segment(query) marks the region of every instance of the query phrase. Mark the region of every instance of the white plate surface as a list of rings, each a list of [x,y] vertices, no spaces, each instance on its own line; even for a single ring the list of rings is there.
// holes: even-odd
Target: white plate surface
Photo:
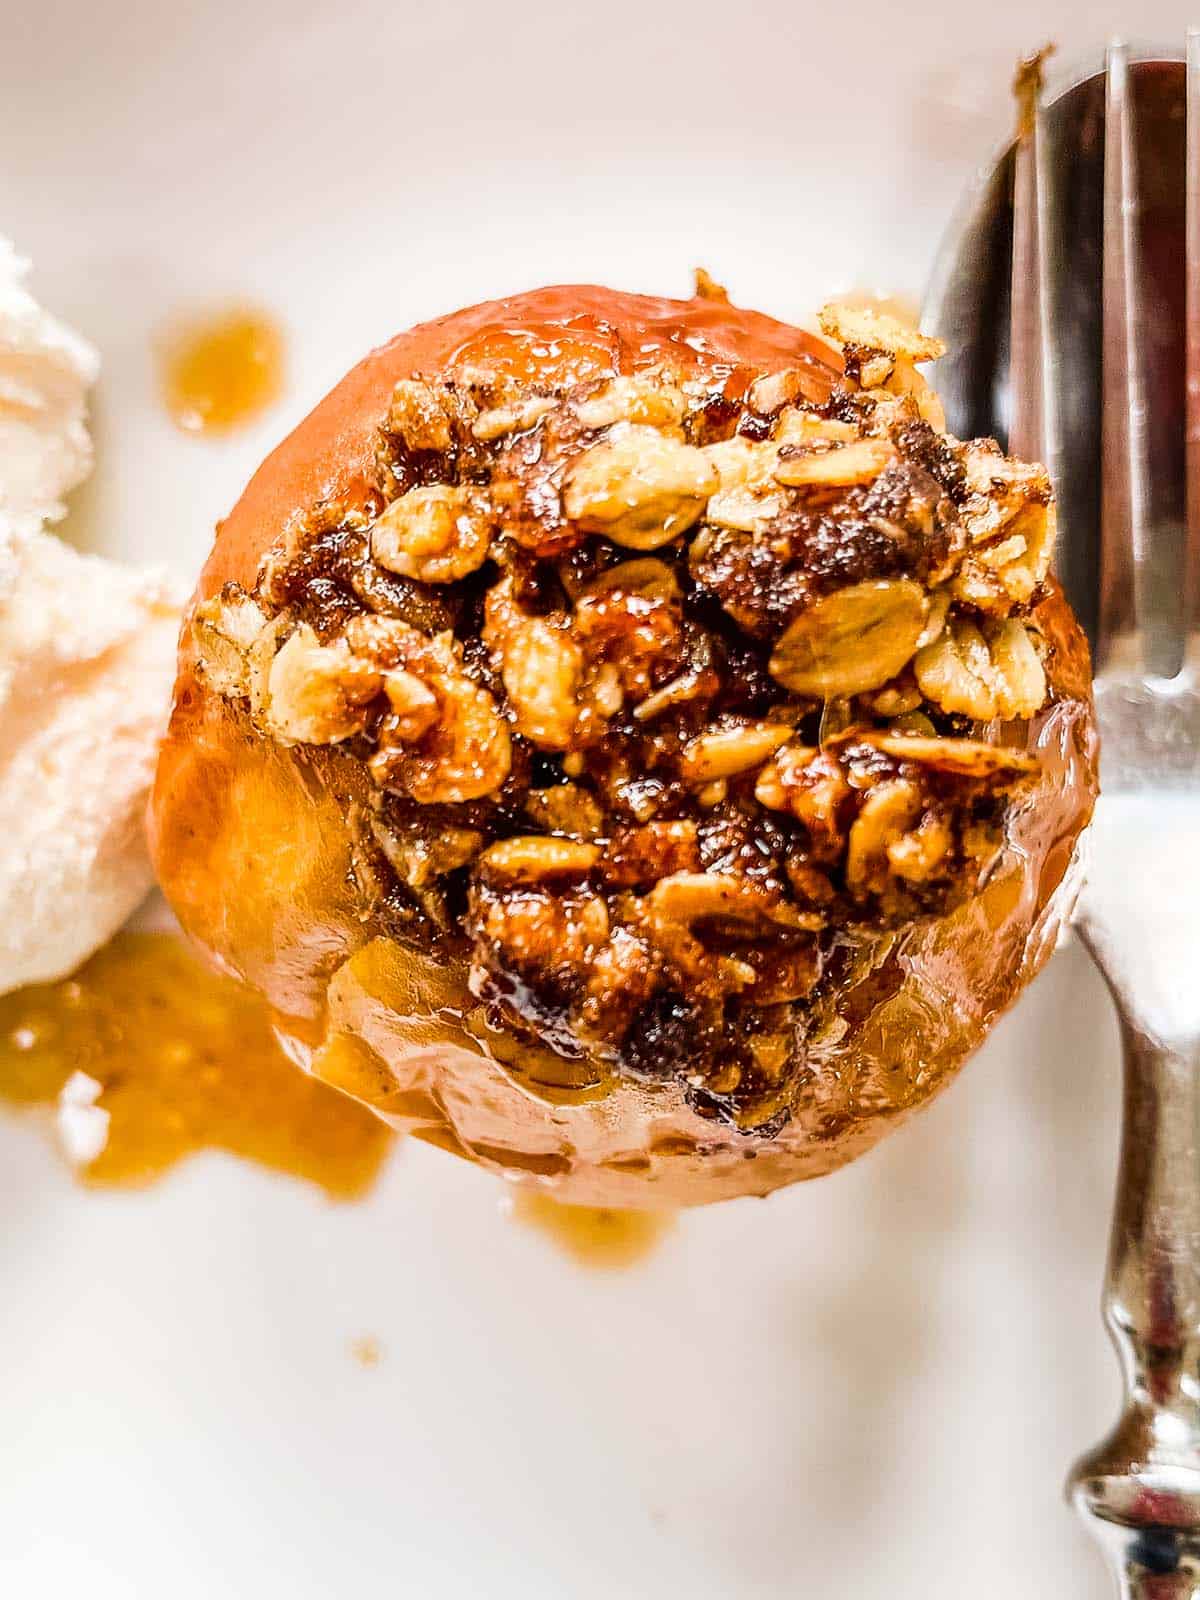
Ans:
[[[1115,1143],[1117,1045],[1102,987],[1077,947],[1064,951],[955,1087],[926,1115],[853,1169],[815,1185],[690,1216],[650,1261],[621,1275],[588,1273],[506,1218],[495,1183],[429,1148],[405,1147],[367,1204],[333,1208],[301,1186],[213,1157],[196,1160],[148,1196],[83,1195],[27,1126],[0,1121],[0,1593],[28,1600],[471,1596],[922,1597],[1094,1596],[1104,1579],[1059,1496],[1067,1461],[1109,1421],[1117,1386],[1096,1313]],[[1012,59],[1049,35],[1071,48],[1098,42],[1123,19],[1112,3],[802,6],[786,1],[491,5],[247,0],[206,5],[0,0],[0,226],[37,260],[36,291],[99,343],[106,365],[96,407],[100,465],[69,530],[82,544],[192,572],[251,466],[365,348],[414,321],[502,291],[573,278],[679,293],[702,261],[745,303],[794,317],[846,286],[917,292],[957,191],[1002,129]],[[152,337],[181,308],[248,294],[278,311],[290,330],[293,369],[286,399],[266,420],[224,444],[182,438],[155,400]],[[1180,29],[1179,8],[1152,0],[1136,18],[1143,35]],[[384,1349],[378,1368],[355,1365],[348,1346],[369,1333]]]

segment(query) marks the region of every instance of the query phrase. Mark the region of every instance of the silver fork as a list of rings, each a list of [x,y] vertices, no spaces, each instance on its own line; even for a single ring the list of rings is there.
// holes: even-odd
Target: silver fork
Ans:
[[[1139,141],[1138,100],[1127,46],[1110,45],[1105,64],[1103,130],[1101,492],[1099,547],[1067,498],[1060,532],[1071,572],[1095,573],[1096,660],[1096,696],[1102,736],[1102,799],[1091,839],[1091,863],[1075,920],[1117,1003],[1124,1048],[1124,1129],[1103,1310],[1124,1377],[1124,1406],[1116,1425],[1071,1471],[1068,1493],[1113,1565],[1122,1595],[1167,1600],[1200,1594],[1200,969],[1200,718],[1198,582],[1200,567],[1200,31],[1188,33],[1185,79],[1170,89],[1186,116],[1186,313],[1183,328],[1171,327],[1171,308],[1148,282],[1147,253],[1156,243],[1144,230],[1138,187],[1162,180]],[[1080,374],[1063,355],[1056,319],[1070,246],[1053,228],[1063,164],[1047,159],[1045,113],[1041,107],[1015,149],[1010,380],[1013,449],[1046,460],[1058,482],[1073,448],[1061,415],[1079,400],[1066,392]],[[1169,335],[1186,341],[1186,386],[1178,408],[1163,399],[1162,368],[1148,358]],[[1176,456],[1187,484],[1174,517],[1165,464]]]

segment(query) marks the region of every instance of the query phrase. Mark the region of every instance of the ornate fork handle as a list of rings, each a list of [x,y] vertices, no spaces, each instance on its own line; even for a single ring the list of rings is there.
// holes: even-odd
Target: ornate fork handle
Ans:
[[[1123,1369],[1126,1405],[1109,1437],[1075,1464],[1068,1484],[1072,1497],[1094,1535],[1108,1550],[1126,1595],[1144,1600],[1175,1600],[1200,1595],[1200,1038],[1169,1045],[1152,1039],[1134,1020],[1114,984],[1124,1043],[1124,1125],[1104,1306],[1106,1321]]]

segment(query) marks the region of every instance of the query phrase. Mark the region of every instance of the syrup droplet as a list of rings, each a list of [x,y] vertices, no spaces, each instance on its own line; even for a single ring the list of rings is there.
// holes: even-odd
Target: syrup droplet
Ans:
[[[366,1109],[305,1074],[285,1057],[274,1037],[265,1005],[241,985],[208,972],[174,935],[120,934],[67,982],[36,986],[0,998],[0,1100],[19,1107],[54,1107],[59,1145],[84,1184],[133,1188],[155,1182],[187,1155],[216,1148],[315,1184],[338,1200],[365,1195],[379,1175],[395,1135]]]
[[[518,1190],[513,1198],[512,1218],[548,1236],[559,1249],[581,1264],[600,1269],[626,1268],[650,1256],[676,1225],[675,1213],[612,1209],[565,1204],[537,1191]]]
[[[382,1359],[383,1352],[380,1340],[374,1334],[365,1334],[351,1340],[350,1353],[356,1363],[365,1369],[372,1369],[378,1366]]]
[[[182,323],[165,336],[162,347],[162,381],[165,406],[178,427],[190,433],[215,433],[228,431],[254,418],[276,401],[283,387],[285,339],[278,323],[265,312],[249,307],[238,307]]]

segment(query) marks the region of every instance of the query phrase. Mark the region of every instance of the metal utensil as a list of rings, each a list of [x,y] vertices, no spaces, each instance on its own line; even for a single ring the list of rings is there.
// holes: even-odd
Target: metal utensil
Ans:
[[[1104,1310],[1124,1374],[1125,1404],[1115,1428],[1071,1470],[1068,1493],[1111,1559],[1123,1595],[1167,1600],[1200,1594],[1200,972],[1191,965],[1200,930],[1200,203],[1200,33],[1191,32],[1185,58],[1113,44],[1103,65],[1070,72],[979,182],[943,247],[926,307],[927,320],[952,349],[938,382],[954,431],[997,435],[1051,467],[1060,501],[1059,573],[1094,642],[1104,791],[1092,837],[1092,863],[1075,919],[1117,1002],[1125,1053],[1125,1117]]]

